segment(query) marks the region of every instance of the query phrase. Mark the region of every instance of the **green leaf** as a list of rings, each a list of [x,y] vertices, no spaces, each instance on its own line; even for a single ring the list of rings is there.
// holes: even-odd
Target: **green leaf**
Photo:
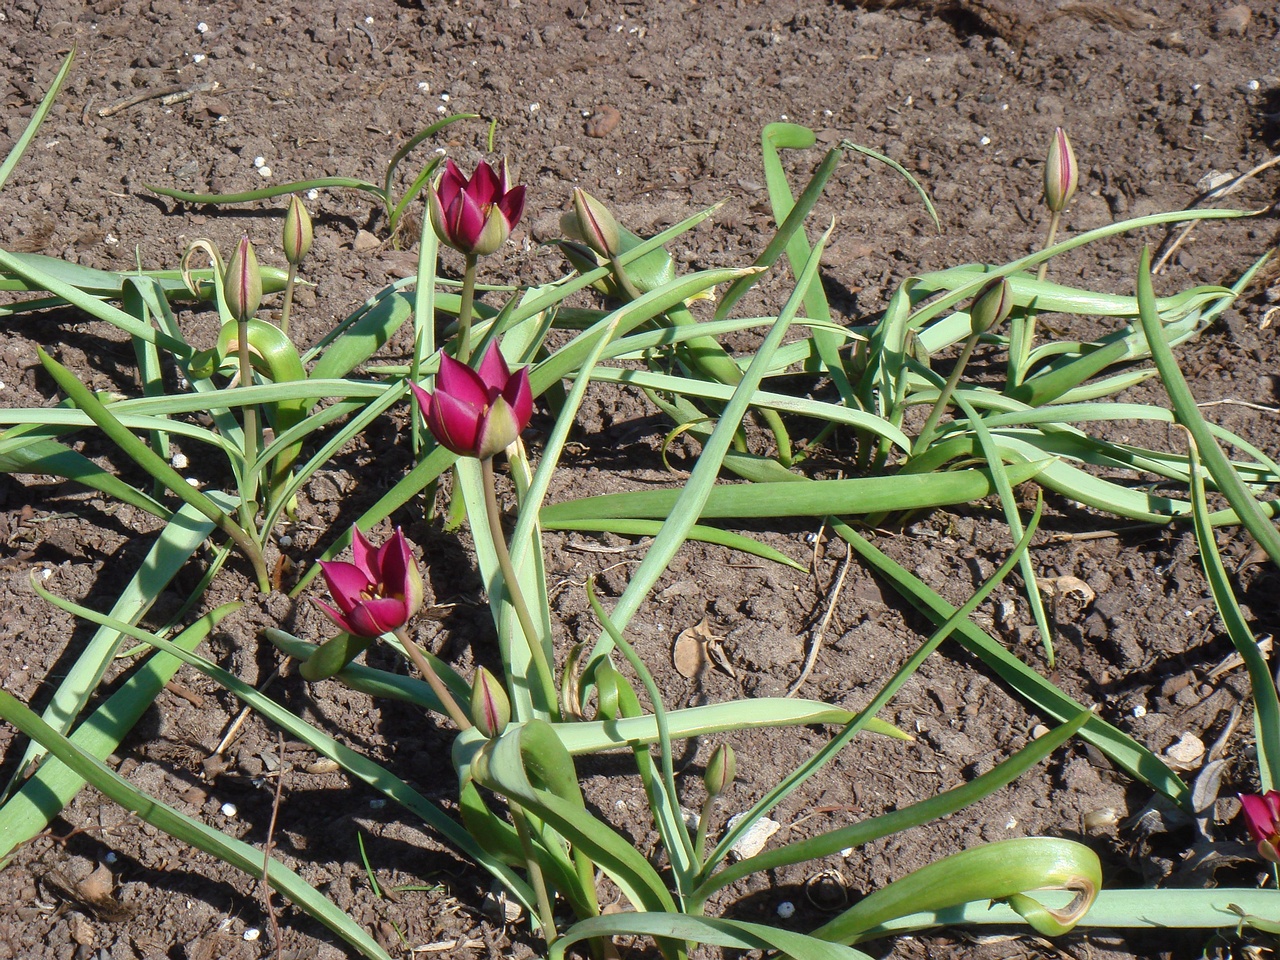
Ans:
[[[564,960],[570,947],[585,940],[618,936],[642,936],[704,944],[739,950],[773,952],[793,960],[872,960],[868,955],[856,949],[770,926],[742,921],[678,914],[652,913],[617,913],[583,920],[571,927],[551,947],[548,960]]]
[[[694,519],[725,519],[870,514],[887,511],[919,509],[977,501],[997,490],[988,469],[968,469],[932,474],[870,477],[846,479],[791,482],[772,482],[713,486]],[[683,489],[638,491],[576,499],[544,507],[541,514],[543,524],[565,526],[581,520],[628,519],[664,519],[672,515],[683,493]],[[1046,465],[1046,460],[1034,463],[1011,464],[1007,469],[1011,485],[1034,478]]]
[[[942,910],[974,900],[1009,901],[1019,915],[1043,936],[1056,936],[1069,931],[1092,903],[1102,885],[1101,865],[1096,854],[1080,843],[1052,838],[1035,837],[1006,840],[969,849],[919,869],[875,892],[813,932],[811,936],[849,944],[883,935],[880,926],[907,914]],[[1026,896],[1026,892],[1066,888],[1078,898],[1068,910],[1053,910]]]

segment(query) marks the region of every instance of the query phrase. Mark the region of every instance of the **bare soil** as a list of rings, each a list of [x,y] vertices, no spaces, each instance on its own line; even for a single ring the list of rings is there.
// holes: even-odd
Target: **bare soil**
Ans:
[[[228,192],[312,176],[349,175],[378,181],[395,146],[445,111],[496,119],[496,146],[529,189],[529,212],[508,246],[484,266],[492,280],[547,280],[566,269],[549,238],[575,184],[603,199],[636,231],[646,234],[723,199],[719,215],[673,248],[685,268],[749,263],[772,235],[758,148],[762,125],[785,118],[817,129],[821,148],[849,136],[912,169],[939,203],[939,232],[908,185],[883,167],[852,156],[840,167],[813,221],[838,220],[822,276],[839,317],[871,316],[908,274],[971,261],[1003,262],[1037,248],[1044,232],[1040,165],[1054,125],[1068,128],[1083,170],[1065,232],[1192,204],[1210,172],[1241,173],[1272,156],[1280,98],[1280,18],[1269,4],[1163,0],[1102,4],[970,0],[865,4],[824,2],[506,0],[493,4],[333,3],[17,0],[0,13],[0,145],[14,141],[71,46],[80,54],[63,96],[0,197],[0,245],[109,269],[174,267],[189,241],[208,236],[226,250],[247,230],[265,261],[280,264],[278,204],[229,209],[176,205],[149,194],[143,183]],[[1056,500],[1033,551],[1041,575],[1080,577],[1097,599],[1059,605],[1056,683],[1160,753],[1189,733],[1212,745],[1230,727],[1223,798],[1257,783],[1245,678],[1239,670],[1209,677],[1230,652],[1186,529],[1119,529],[1109,519]],[[177,843],[87,791],[0,872],[0,958],[252,958],[274,955],[265,908],[252,879]],[[839,899],[858,896],[939,857],[980,842],[1037,833],[1082,838],[1102,855],[1110,885],[1253,883],[1252,862],[1196,870],[1185,859],[1198,837],[1191,826],[1145,835],[1132,819],[1152,797],[1081,744],[968,811],[829,861],[777,872],[735,887],[717,908],[742,919],[775,920],[779,902],[794,901],[796,929],[810,929],[828,916],[811,880],[837,870]],[[537,948],[521,925],[501,926],[481,913],[487,879],[395,809],[288,744],[277,854],[397,952],[429,944],[444,956],[525,956]],[[844,561],[842,548],[795,524],[755,532],[811,569],[807,576],[699,545],[684,549],[631,631],[675,706],[710,698],[783,694],[798,675]],[[146,553],[149,518],[45,477],[1,477],[0,490],[0,670],[5,688],[40,707],[92,631],[33,595],[28,573],[47,568],[58,592],[105,610]],[[865,739],[775,813],[788,837],[810,834],[937,793],[1007,757],[1042,722],[956,646],[944,646],[890,706],[887,718],[917,735],[912,744]],[[119,770],[164,801],[257,844],[267,836],[277,732],[251,717],[213,778],[204,764],[239,709],[227,693],[186,669],[118,752]],[[365,193],[327,191],[311,204],[318,226],[294,330],[309,345],[367,296],[414,270],[414,228],[388,244],[385,219]],[[1216,420],[1273,454],[1280,449],[1272,304],[1280,295],[1265,279],[1181,355],[1197,396]],[[852,563],[802,695],[860,706],[929,628],[892,590]],[[58,393],[34,358],[41,345],[98,390],[136,391],[132,348],[116,330],[67,311],[6,317],[0,327],[0,404],[52,405]],[[448,733],[414,711],[290,677],[273,689],[294,708],[449,803]],[[668,426],[639,396],[596,389],[556,497],[668,482],[658,449]],[[410,465],[399,418],[378,424],[306,490],[288,556],[305,565]],[[877,544],[953,602],[962,603],[1010,547],[998,510],[935,512]],[[463,539],[445,533],[418,502],[394,518],[422,548],[436,602],[453,611],[421,632],[465,669],[488,655],[493,633]],[[948,930],[869,946],[894,958],[984,956],[1192,957],[1220,946],[1209,936],[1080,932],[1052,947],[1033,938],[994,942]],[[328,627],[309,604],[256,595],[240,568],[227,570],[201,605],[248,600],[206,644],[207,654],[251,683],[264,679],[278,657],[258,636],[266,625],[320,638]],[[550,535],[547,554],[565,646],[592,628],[581,585],[596,573],[608,594],[620,591],[641,552],[622,540]],[[1275,241],[1271,217],[1199,228],[1157,280],[1159,292],[1233,279]],[[719,812],[740,810],[825,740],[821,730],[736,737],[740,776]],[[1149,230],[1055,260],[1052,278],[1111,292],[1132,292],[1139,245],[1170,239]],[[613,764],[584,768],[591,800],[647,849],[640,787]],[[672,639],[703,619],[723,640],[738,677],[712,672],[699,687],[670,667]],[[1037,669],[1047,670],[1018,582],[1007,583],[980,615]],[[287,906],[279,910],[284,957],[344,957],[330,933]],[[1251,565],[1238,586],[1259,635],[1277,624],[1276,571]],[[439,143],[467,169],[485,153],[484,123],[455,124]],[[85,878],[106,863],[117,911],[86,904]],[[1275,197],[1275,171],[1247,184],[1231,202],[1258,209]],[[779,274],[743,309],[776,313],[789,288]],[[1216,807],[1215,839],[1243,839],[1232,801]],[[0,728],[0,775],[12,775],[23,743]],[[1219,543],[1232,560],[1248,554],[1247,535],[1223,529]],[[209,312],[183,314],[192,337],[214,336]],[[1176,446],[1173,434],[1134,425],[1133,441]],[[357,838],[382,889],[416,887],[379,900],[368,883]],[[198,91],[178,104],[134,97],[172,88]],[[819,149],[788,158],[799,179],[820,159]],[[687,769],[695,779],[715,743],[705,738]],[[1163,402],[1158,382],[1133,391],[1134,399]],[[379,359],[402,360],[410,343],[397,338]]]

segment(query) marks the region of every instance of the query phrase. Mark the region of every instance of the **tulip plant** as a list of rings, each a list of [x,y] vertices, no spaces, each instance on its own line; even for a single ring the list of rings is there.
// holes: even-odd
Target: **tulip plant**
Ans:
[[[1020,569],[1050,657],[1052,645],[1027,551],[1043,519],[1040,499],[1029,515],[1012,490],[1024,482],[1122,518],[1192,523],[1215,602],[1253,683],[1262,793],[1243,793],[1244,823],[1266,860],[1280,847],[1280,699],[1216,552],[1214,525],[1241,523],[1276,560],[1280,546],[1262,490],[1280,481],[1280,467],[1262,451],[1205,421],[1178,370],[1174,348],[1217,316],[1249,280],[1155,297],[1144,255],[1134,296],[1105,295],[1046,281],[1050,259],[1102,239],[1181,219],[1242,218],[1240,210],[1148,215],[1059,240],[1060,216],[1078,182],[1066,133],[1055,131],[1045,171],[1046,246],[1009,263],[960,265],[907,280],[878,315],[839,323],[826,304],[818,269],[833,223],[812,247],[802,228],[839,162],[851,152],[893,161],[847,141],[828,151],[798,195],[784,175],[780,151],[814,147],[812,131],[776,123],[763,131],[765,174],[778,231],[751,265],[680,273],[666,247],[713,216],[714,207],[647,239],[627,230],[602,201],[580,189],[566,197],[562,250],[572,269],[553,284],[475,292],[479,258],[498,252],[525,211],[525,188],[510,182],[505,164],[478,163],[470,179],[449,159],[433,182],[425,170],[405,196],[427,191],[418,272],[375,296],[319,345],[302,351],[261,312],[265,295],[293,285],[312,233],[304,208],[291,199],[284,226],[287,273],[262,270],[246,236],[227,265],[207,242],[208,271],[187,270],[188,289],[161,276],[96,277],[0,251],[7,276],[129,331],[139,345],[139,397],[105,403],[49,357],[41,360],[68,396],[57,408],[1,411],[0,469],[66,475],[167,519],[136,581],[108,614],[69,602],[38,581],[39,594],[98,625],[100,633],[53,692],[43,717],[0,689],[0,716],[32,739],[27,759],[50,755],[28,780],[11,784],[0,810],[0,855],[38,832],[86,781],[155,826],[264,879],[370,959],[389,956],[368,932],[295,874],[284,861],[147,796],[104,762],[180,664],[199,669],[269,721],[401,807],[494,877],[527,912],[553,958],[584,944],[595,958],[617,956],[614,936],[649,936],[662,956],[682,960],[699,943],[806,958],[866,958],[857,943],[950,922],[1022,924],[1049,938],[1081,927],[1142,925],[1275,929],[1275,890],[1105,890],[1098,855],[1078,841],[1027,836],[961,850],[897,879],[805,932],[733,918],[729,889],[750,876],[841,853],[961,810],[1037,769],[1075,736],[1136,782],[1190,812],[1194,791],[1155,753],[1073,698],[983,630],[972,616],[1014,569]],[[801,517],[828,526],[856,558],[932,622],[926,636],[855,705],[767,696],[673,709],[627,628],[684,544],[699,539],[797,570],[802,564],[733,527]],[[380,766],[197,652],[199,642],[234,605],[152,632],[136,625],[168,578],[220,529],[249,560],[263,591],[285,588],[266,573],[268,537],[313,473],[343,444],[398,403],[417,411],[430,433],[416,464],[329,545],[291,592],[312,595],[333,636],[263,631],[320,698],[340,683],[365,696],[408,701],[451,730],[456,793],[447,808],[416,786],[429,773]],[[859,738],[911,739],[881,716],[922,664],[948,642],[964,648],[1053,728],[983,773],[857,822],[734,858],[737,842]],[[666,489],[546,501],[588,387],[638,390],[701,448],[687,479]],[[493,670],[464,671],[423,646],[423,557],[393,522],[429,515],[439,489],[467,519],[492,616]],[[924,510],[992,498],[1009,529],[1002,563],[959,608],[879,550],[868,530]],[[561,644],[546,582],[542,532],[570,528],[653,538],[611,606],[585,586],[598,630]],[[660,849],[647,857],[582,787],[579,758],[614,752],[627,755]],[[737,781],[765,737],[799,726],[826,730],[826,742],[775,783]],[[154,493],[132,488],[75,454],[62,437],[95,426],[158,481]],[[173,442],[209,444],[232,464],[235,491],[199,492],[168,463]],[[1184,450],[1150,450],[1109,441],[1093,424],[1125,418],[1181,423],[1190,439]],[[183,337],[169,297],[209,296],[217,307],[218,347],[200,354]],[[1034,316],[1048,311],[1108,318],[1114,329],[1095,340],[1034,342]],[[158,651],[85,717],[86,705],[126,636]],[[737,317],[741,296],[785,260],[792,288],[773,317]],[[372,349],[414,315],[414,353],[404,364],[368,364]],[[700,777],[677,770],[672,745],[704,735],[718,740]],[[849,478],[815,477],[805,461],[836,443],[849,445]],[[1003,383],[966,383],[967,361],[979,350],[1004,359]],[[1158,374],[1170,408],[1115,400],[1122,389]],[[464,257],[459,294],[438,290],[438,244]],[[412,669],[384,669],[361,657],[380,640]],[[720,339],[746,330],[759,346],[735,356]],[[772,450],[745,443],[748,418],[765,427]],[[178,393],[164,392],[161,357],[186,379]],[[539,405],[550,415],[536,445],[524,436]],[[1145,485],[1153,474],[1185,494],[1155,497]],[[626,901],[622,913],[602,906],[604,880]],[[228,551],[221,545],[201,569],[212,579]],[[437,320],[455,320],[452,337],[436,344]],[[953,347],[959,352],[945,376],[933,367]],[[1206,488],[1220,492],[1228,507],[1210,511]],[[209,410],[213,430],[187,418]]]

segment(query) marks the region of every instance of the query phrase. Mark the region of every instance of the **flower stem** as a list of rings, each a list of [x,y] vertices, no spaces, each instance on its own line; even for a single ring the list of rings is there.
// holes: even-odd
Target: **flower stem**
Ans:
[[[942,410],[948,405],[965,367],[979,339],[978,335],[974,334],[967,338],[950,376],[939,395],[926,421],[913,446],[912,455],[917,456],[924,451],[932,440]]]
[[[1034,343],[1036,324],[1036,314],[1033,308],[1029,306],[1021,323],[1022,333],[1019,339],[1019,356],[1013,359],[1014,386],[1020,386],[1026,375],[1026,366]],[[1042,245],[1042,250],[1052,246],[1055,240],[1061,217],[1061,211],[1052,211],[1050,217],[1045,241]],[[1048,260],[1044,260],[1039,266],[1037,273],[1037,281],[1044,281],[1047,274]]]
[[[253,374],[249,340],[248,321],[238,321],[237,335],[238,339],[237,348],[239,363],[239,386],[244,387],[252,386]],[[257,459],[257,439],[258,427],[256,406],[249,404],[244,407],[243,443],[246,468]],[[242,515],[247,526],[252,527],[256,513],[257,475],[246,471],[241,508]]]
[[[478,258],[475,254],[466,254],[459,313],[455,352],[456,359],[463,363],[468,363],[470,356],[470,330],[472,317]]]
[[[549,945],[558,938],[553,908],[541,867],[534,851],[528,822],[524,810],[517,804],[512,801],[509,805],[509,811],[524,853],[528,875],[536,896],[540,923],[545,942]]]
[[[461,708],[451,693],[415,643],[408,636],[406,630],[403,626],[392,632],[438,698],[445,710],[461,731],[473,726],[468,716]]]
[[[281,315],[280,326],[281,331],[287,336],[295,286],[297,269],[296,265],[291,263],[289,266]]]
[[[516,612],[539,684],[542,688],[549,712],[553,720],[560,719],[553,672],[519,584],[504,536],[497,502],[493,458],[481,460],[482,478],[488,523],[509,601]]]

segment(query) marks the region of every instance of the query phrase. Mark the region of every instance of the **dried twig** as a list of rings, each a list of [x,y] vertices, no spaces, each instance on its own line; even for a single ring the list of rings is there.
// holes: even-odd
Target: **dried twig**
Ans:
[[[279,763],[276,773],[276,781],[269,825],[264,848],[261,884],[263,904],[272,929],[272,941],[274,945],[277,960],[283,960],[283,948],[279,925],[272,901],[272,890],[268,880],[268,871],[274,844],[274,836],[281,799],[285,773],[285,748],[283,731],[278,731],[278,747]]]
[[[851,564],[853,553],[851,547],[846,547],[846,554],[839,571],[834,585],[830,593],[826,610],[820,623],[814,633],[805,663],[800,674],[787,691],[786,697],[793,697],[810,675],[823,642],[825,632],[833,615],[847,573]]]
[[[160,99],[164,105],[169,106],[192,98],[195,94],[215,90],[220,85],[215,81],[188,87],[180,85],[163,87],[143,92],[97,110],[97,115],[102,118],[108,117],[138,104],[155,99]]]

